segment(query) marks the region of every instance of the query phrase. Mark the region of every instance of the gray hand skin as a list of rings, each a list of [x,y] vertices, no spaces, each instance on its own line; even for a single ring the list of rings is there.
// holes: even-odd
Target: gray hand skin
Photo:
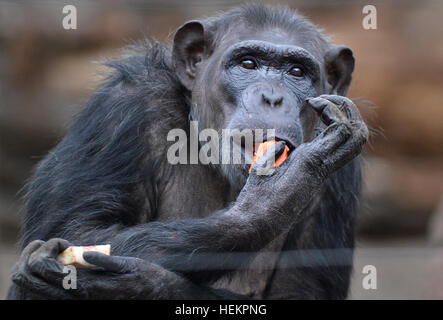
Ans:
[[[69,242],[62,239],[55,238],[46,242],[39,240],[33,241],[26,247],[13,271],[12,279],[17,285],[27,288],[37,296],[44,295],[45,299],[49,298],[54,299],[154,299],[214,299],[226,298],[231,299],[241,298],[240,296],[227,291],[197,286],[185,278],[180,276],[157,265],[138,258],[115,256],[109,256],[96,252],[87,252],[83,256],[87,262],[96,265],[96,269],[87,269],[77,268],[77,288],[67,290],[62,287],[63,279],[67,274],[63,273],[64,265],[56,260],[58,254],[70,246]],[[116,286],[120,289],[115,291]]]
[[[36,294],[55,299],[184,299],[233,299],[243,297],[226,291],[209,288],[196,282],[203,282],[200,272],[183,272],[184,265],[190,270],[196,270],[207,261],[196,258],[190,259],[199,243],[208,243],[200,252],[212,254],[216,263],[227,270],[246,264],[256,252],[296,222],[315,194],[320,191],[325,180],[334,172],[359,155],[368,138],[369,132],[355,104],[346,97],[334,95],[323,95],[305,100],[318,114],[327,127],[311,142],[301,144],[291,153],[286,161],[269,175],[258,175],[256,171],[267,167],[267,163],[283,153],[284,143],[280,141],[270,148],[256,163],[251,174],[236,201],[231,207],[201,220],[200,225],[195,218],[189,228],[185,221],[157,224],[148,230],[145,225],[138,235],[135,229],[128,230],[132,240],[147,244],[143,255],[146,259],[89,253],[84,255],[85,260],[99,267],[94,269],[78,269],[78,289],[63,290],[63,265],[56,260],[57,255],[70,245],[66,240],[52,239],[46,242],[38,240],[32,242],[24,250],[19,261],[13,270],[12,281]],[[147,241],[151,232],[174,232],[174,223],[180,223],[180,243],[171,242],[169,235],[164,237],[164,243],[151,244]],[[249,258],[239,260],[236,252],[249,252]],[[119,251],[131,256],[131,252],[125,252],[123,247]],[[127,236],[124,232],[116,236],[122,237]],[[218,274],[224,273],[217,269]]]

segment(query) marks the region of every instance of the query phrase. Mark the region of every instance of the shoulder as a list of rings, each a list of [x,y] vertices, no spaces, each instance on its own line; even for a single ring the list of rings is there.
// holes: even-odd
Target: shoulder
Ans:
[[[103,64],[110,68],[110,72],[89,100],[86,107],[77,115],[70,132],[77,132],[86,129],[94,131],[98,129],[115,132],[113,128],[117,127],[140,131],[147,130],[151,127],[161,125],[165,127],[175,127],[179,124],[169,123],[175,119],[186,118],[189,111],[187,93],[175,74],[170,55],[170,47],[166,44],[146,40],[142,43],[132,46],[125,49],[125,54],[122,58],[107,61]]]

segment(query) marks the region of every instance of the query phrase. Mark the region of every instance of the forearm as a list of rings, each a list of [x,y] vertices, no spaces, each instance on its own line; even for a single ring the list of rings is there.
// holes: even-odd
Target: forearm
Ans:
[[[167,269],[188,274],[197,272],[201,278],[205,277],[201,275],[210,273],[212,278],[217,273],[221,274],[245,265],[254,257],[255,253],[288,228],[297,218],[299,214],[308,204],[315,188],[305,188],[298,193],[298,197],[292,200],[295,206],[279,208],[271,205],[265,201],[261,203],[248,200],[248,197],[241,197],[231,208],[215,213],[207,218],[199,219],[191,219],[167,222],[153,222],[124,229],[115,234],[110,234],[108,240],[112,245],[112,255],[119,255],[137,257],[160,264]]]

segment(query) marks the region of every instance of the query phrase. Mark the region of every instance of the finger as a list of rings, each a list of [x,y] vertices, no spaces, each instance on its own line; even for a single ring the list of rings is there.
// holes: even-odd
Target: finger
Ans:
[[[109,256],[102,253],[89,251],[83,253],[83,257],[85,261],[96,266],[104,268],[107,271],[118,273],[126,273],[132,271],[127,261],[128,258],[124,257],[116,256]]]
[[[351,139],[345,142],[341,147],[334,150],[328,157],[328,162],[332,171],[334,171],[344,166],[358,155],[361,151],[364,143],[357,142]]]
[[[322,121],[328,126],[333,123],[344,123],[348,122],[346,117],[335,104],[328,100],[320,97],[315,98],[309,98],[305,100],[319,115]]]
[[[64,277],[62,273],[64,265],[58,261],[56,259],[59,254],[69,246],[69,242],[65,240],[56,238],[50,240],[43,244],[35,251],[30,255],[28,262],[28,266],[31,272],[50,283],[53,283],[57,285],[61,284],[60,280]]]
[[[29,291],[38,296],[44,297],[46,299],[63,299],[70,298],[70,292],[58,286],[54,286],[42,279],[37,276],[30,273],[13,273],[11,278],[13,282],[20,287],[25,289]]]
[[[270,146],[263,156],[258,159],[254,165],[252,169],[254,175],[270,175],[276,170],[272,166],[277,158],[281,156],[284,151],[285,147],[285,143],[282,141],[278,141],[278,142]]]
[[[45,243],[32,254],[30,259],[33,259],[33,257],[56,258],[59,254],[70,246],[69,242],[63,239],[55,238],[49,240]]]
[[[28,265],[31,272],[35,274],[49,282],[59,285],[61,280],[64,276],[63,275],[63,271],[64,265],[53,258],[34,256],[29,259]]]
[[[358,108],[352,100],[348,98],[343,96],[333,95],[321,95],[320,97],[328,100],[332,102],[337,105],[342,112],[346,115],[349,120],[360,120],[361,116]]]
[[[345,143],[349,139],[351,135],[351,131],[348,126],[342,123],[333,123],[320,133],[313,141],[313,143],[318,143],[318,145],[322,146],[321,148],[324,158]]]
[[[12,274],[18,276],[24,273],[28,272],[28,266],[29,256],[36,250],[45,242],[41,240],[34,240],[25,247],[22,252],[19,260],[14,266],[13,271],[12,269]]]
[[[26,246],[23,250],[21,255],[21,259],[27,257],[39,248],[44,244],[44,241],[40,240],[34,240]]]
[[[330,95],[324,94],[319,96],[321,98],[326,99],[332,102],[338,106],[347,105],[354,103],[348,98],[343,96],[337,95]]]
[[[283,153],[285,148],[285,144],[284,141],[279,141],[272,145],[271,145],[263,155],[263,156],[258,159],[256,163],[258,167],[265,167],[273,164],[278,157]]]
[[[338,105],[340,110],[345,113],[348,119],[350,124],[353,128],[355,140],[355,144],[365,144],[369,137],[369,131],[361,116],[360,112],[358,108],[353,101],[348,98],[343,96],[333,95],[321,95],[320,97],[324,98]]]

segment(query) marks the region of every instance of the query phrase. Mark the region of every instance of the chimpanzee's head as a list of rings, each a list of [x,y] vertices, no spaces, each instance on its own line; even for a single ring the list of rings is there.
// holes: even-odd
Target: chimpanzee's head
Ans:
[[[274,139],[284,140],[289,148],[295,148],[303,142],[312,140],[322,125],[314,111],[305,103],[305,99],[323,94],[332,94],[345,95],[349,86],[354,65],[353,53],[348,47],[332,45],[322,33],[312,24],[296,13],[286,8],[254,5],[233,10],[221,16],[201,21],[190,21],[179,28],[175,35],[173,47],[173,54],[177,75],[182,83],[191,93],[190,118],[198,121],[199,130],[210,128],[217,130],[221,138],[223,129],[253,129],[264,129],[264,140]],[[232,183],[243,184],[247,176],[248,165],[231,165],[221,166],[224,173],[230,178]],[[249,163],[255,147],[243,149],[243,154]],[[266,136],[267,129],[275,129],[275,137]]]

